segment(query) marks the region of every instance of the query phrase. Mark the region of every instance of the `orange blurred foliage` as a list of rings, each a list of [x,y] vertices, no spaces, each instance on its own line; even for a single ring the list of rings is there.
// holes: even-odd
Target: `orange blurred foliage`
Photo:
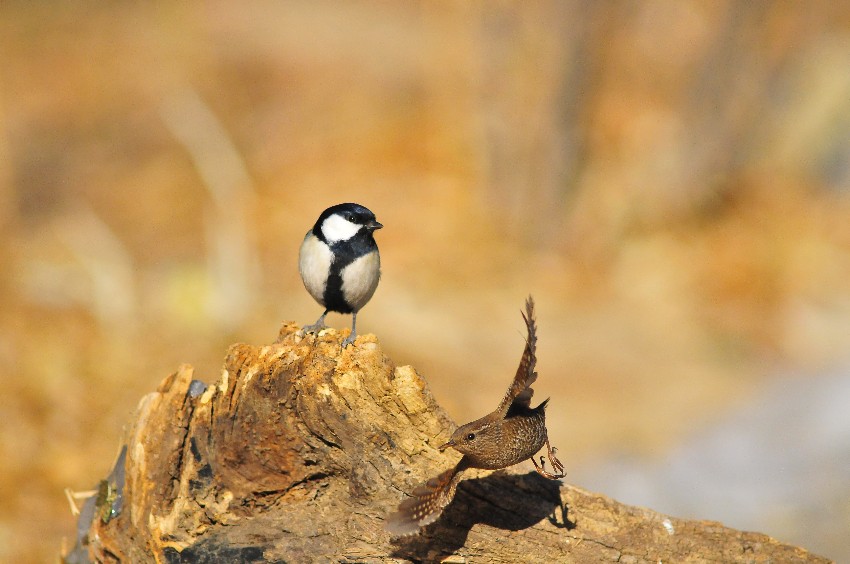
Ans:
[[[46,561],[56,557],[60,537],[74,538],[62,488],[86,489],[107,473],[137,400],[185,360],[205,382],[214,382],[228,343],[271,342],[282,320],[312,321],[319,312],[297,278],[296,257],[301,238],[323,208],[343,200],[370,206],[386,228],[377,234],[384,265],[382,284],[360,318],[360,331],[376,333],[395,362],[415,365],[453,416],[464,421],[485,411],[509,379],[522,350],[520,307],[529,292],[539,303],[541,398],[552,395],[550,432],[568,466],[610,449],[661,450],[718,410],[746,401],[777,365],[819,366],[844,357],[850,343],[850,77],[850,9],[846,3],[645,2],[628,3],[552,2],[525,3],[85,3],[4,2],[0,7],[0,233],[0,363],[5,370],[0,408],[0,562]]]

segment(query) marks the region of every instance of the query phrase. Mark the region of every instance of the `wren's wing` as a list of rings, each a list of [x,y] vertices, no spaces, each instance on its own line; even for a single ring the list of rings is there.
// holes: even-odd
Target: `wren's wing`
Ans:
[[[505,396],[494,413],[504,418],[512,406],[517,407],[528,408],[533,392],[531,386],[538,377],[535,371],[536,361],[536,344],[537,340],[533,298],[529,296],[526,301],[526,312],[522,314],[527,327],[528,335],[524,352],[514,379]]]
[[[411,497],[401,502],[396,511],[388,516],[385,527],[390,533],[396,536],[404,536],[417,533],[419,529],[437,520],[453,498],[463,470],[468,468],[468,460],[465,455],[454,468],[447,470],[415,488]]]

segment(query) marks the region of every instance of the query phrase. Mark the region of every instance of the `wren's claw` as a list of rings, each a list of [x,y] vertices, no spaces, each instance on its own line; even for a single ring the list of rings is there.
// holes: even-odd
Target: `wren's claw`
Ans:
[[[545,470],[545,459],[543,455],[540,456],[540,466],[533,457],[531,459],[537,472],[548,479],[558,479],[562,478],[566,475],[563,464],[554,456],[557,449],[551,447],[547,438],[546,442],[548,458],[552,465],[555,473],[551,473]]]
[[[552,455],[550,455],[550,461],[552,464],[553,468],[557,475],[556,478],[563,478],[566,474],[563,464],[556,458]]]

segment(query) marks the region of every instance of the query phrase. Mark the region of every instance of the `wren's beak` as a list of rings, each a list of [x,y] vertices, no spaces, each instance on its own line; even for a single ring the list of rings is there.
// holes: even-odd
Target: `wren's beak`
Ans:
[[[448,442],[440,446],[439,449],[441,452],[445,450],[445,449],[449,447],[452,447],[456,444],[451,440],[448,441]]]
[[[370,220],[365,226],[368,230],[373,231],[378,229],[382,229],[383,225],[375,220]]]

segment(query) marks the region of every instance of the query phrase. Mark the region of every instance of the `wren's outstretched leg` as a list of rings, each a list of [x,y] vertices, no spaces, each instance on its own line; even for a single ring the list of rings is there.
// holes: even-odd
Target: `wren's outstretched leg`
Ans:
[[[314,324],[305,326],[303,328],[304,333],[313,333],[317,332],[326,327],[324,323],[325,318],[329,310],[326,309],[322,315],[318,319]]]
[[[554,474],[545,470],[545,460],[543,456],[539,457],[541,458],[539,467],[538,464],[534,457],[531,458],[537,472],[548,479],[558,479],[562,478],[566,475],[563,464],[555,457],[556,448],[551,447],[548,438],[546,440],[547,454],[555,472]]]

